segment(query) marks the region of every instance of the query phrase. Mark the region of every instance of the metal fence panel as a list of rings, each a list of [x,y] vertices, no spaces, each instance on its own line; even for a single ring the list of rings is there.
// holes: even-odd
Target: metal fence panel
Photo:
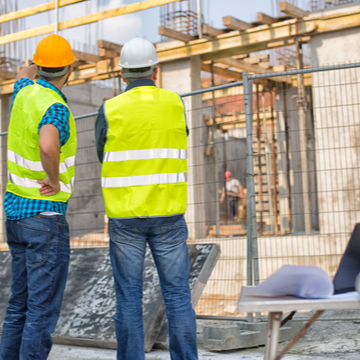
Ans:
[[[187,121],[190,131],[188,141],[189,147],[188,206],[186,217],[189,229],[189,243],[217,243],[221,250],[221,256],[196,307],[197,315],[226,316],[245,316],[236,312],[236,304],[242,285],[260,282],[284,264],[319,266],[333,277],[354,225],[360,217],[359,137],[360,131],[360,64],[346,64],[333,67],[257,75],[249,75],[244,71],[242,82],[227,84],[182,95],[185,105]],[[94,133],[95,113],[76,117],[78,136],[75,191],[69,202],[68,219],[71,229],[71,247],[107,246],[109,240],[100,182],[101,166],[96,155]],[[230,171],[233,178],[238,180],[242,188],[241,198],[227,190],[225,171]],[[2,170],[6,165],[6,136],[1,136]],[[3,169],[3,191],[6,174]]]

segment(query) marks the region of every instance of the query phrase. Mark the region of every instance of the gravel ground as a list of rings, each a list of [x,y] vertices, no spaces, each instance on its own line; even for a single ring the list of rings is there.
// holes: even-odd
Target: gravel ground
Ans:
[[[283,357],[284,360],[327,360],[331,359],[344,360],[360,360],[360,311],[326,311],[321,317],[322,320],[316,321],[309,329],[307,333],[292,349],[288,354]],[[116,352],[113,350],[88,348],[63,345],[54,345],[48,360],[116,360]],[[202,326],[206,324],[206,320],[198,320],[199,360],[259,360],[263,359],[264,347],[262,346],[249,349],[221,352],[211,352],[202,348]],[[170,358],[168,351],[153,351],[145,355],[147,360],[169,360]],[[295,319],[303,319],[304,316],[309,317],[309,313],[305,314],[297,314]],[[282,342],[279,346],[279,351],[287,344]],[[331,320],[334,319],[340,319],[345,317],[350,320]]]

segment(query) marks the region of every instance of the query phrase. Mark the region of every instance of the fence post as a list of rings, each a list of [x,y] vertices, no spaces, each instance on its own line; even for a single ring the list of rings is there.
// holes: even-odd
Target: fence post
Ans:
[[[214,173],[215,184],[215,215],[216,233],[216,237],[219,238],[220,236],[220,206],[218,198],[219,192],[219,178],[217,160],[217,153],[218,155],[217,146],[217,140],[216,136],[217,134],[216,111],[215,97],[215,93],[216,92],[212,91],[212,116],[213,120],[212,129],[212,133],[213,155]],[[211,69],[212,87],[216,86],[215,85],[214,70],[214,63],[212,60],[211,65]],[[227,206],[226,200],[224,205]]]
[[[308,235],[312,233],[311,218],[311,211],[309,181],[309,166],[308,161],[307,138],[306,111],[305,97],[304,80],[303,74],[297,74],[298,100],[298,110],[299,124],[300,146],[301,157],[302,179],[303,192],[304,214],[305,233]],[[303,68],[302,57],[302,49],[301,44],[296,37],[296,45],[297,67],[299,70]]]
[[[255,196],[254,176],[253,153],[252,133],[253,129],[253,81],[248,79],[248,74],[245,70],[243,74],[245,111],[246,121],[246,131],[247,135],[246,139],[247,149],[247,173],[246,177],[247,191],[247,284],[250,285],[258,284],[259,280],[258,254],[257,237],[256,209]]]

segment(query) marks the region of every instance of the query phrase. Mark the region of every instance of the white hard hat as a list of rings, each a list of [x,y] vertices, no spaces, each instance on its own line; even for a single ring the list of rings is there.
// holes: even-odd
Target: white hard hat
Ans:
[[[125,43],[122,49],[119,64],[124,70],[123,77],[137,77],[146,76],[149,74],[141,73],[136,73],[132,72],[131,75],[127,76],[126,75],[130,74],[126,72],[126,69],[135,69],[139,68],[152,67],[150,75],[153,71],[153,67],[158,64],[160,60],[157,55],[156,50],[154,46],[150,41],[137,37]]]

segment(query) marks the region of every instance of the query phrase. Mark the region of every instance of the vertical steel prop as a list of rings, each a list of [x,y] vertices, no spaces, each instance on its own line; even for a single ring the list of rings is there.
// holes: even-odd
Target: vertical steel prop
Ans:
[[[197,0],[197,15],[198,25],[197,23],[198,29],[199,38],[200,40],[203,36],[202,29],[202,6],[201,0]]]
[[[306,103],[305,96],[304,79],[303,74],[297,74],[298,90],[298,110],[299,124],[300,146],[301,156],[302,178],[303,193],[304,213],[305,233],[308,235],[312,233],[311,218],[311,207],[310,196],[309,175],[308,151],[307,136],[306,113]],[[297,67],[300,71],[303,67],[303,58],[302,47],[297,37],[296,42]]]
[[[212,91],[212,116],[213,120],[212,129],[212,136],[213,154],[214,174],[215,182],[214,186],[215,196],[215,213],[216,233],[216,237],[219,238],[220,236],[220,207],[218,195],[219,193],[219,179],[217,159],[217,142],[216,135],[217,133],[216,114],[215,93],[216,92]],[[216,86],[215,85],[214,70],[214,63],[212,60],[211,65],[211,69],[212,87]]]
[[[258,251],[257,240],[256,206],[255,201],[254,169],[253,160],[253,143],[252,139],[253,125],[253,81],[249,79],[248,73],[244,70],[243,74],[245,111],[246,121],[246,131],[247,135],[246,139],[247,149],[247,173],[246,177],[247,191],[247,285],[255,285],[259,283]]]

